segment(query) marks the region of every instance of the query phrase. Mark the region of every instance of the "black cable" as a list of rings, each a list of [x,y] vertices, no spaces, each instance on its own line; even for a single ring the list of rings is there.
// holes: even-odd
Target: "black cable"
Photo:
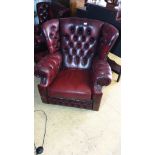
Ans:
[[[44,149],[45,148],[43,148],[46,134],[47,118],[47,117],[46,113],[42,110],[36,110],[33,112],[42,112],[43,113],[45,117],[45,121],[44,132],[43,138],[42,145],[38,147],[37,148],[34,141],[34,145],[36,152],[36,154],[40,154],[43,153]]]

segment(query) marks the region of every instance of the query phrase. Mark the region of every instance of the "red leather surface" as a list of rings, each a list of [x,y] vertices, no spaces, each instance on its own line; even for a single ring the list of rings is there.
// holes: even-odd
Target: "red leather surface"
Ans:
[[[40,2],[38,3],[37,4],[37,12],[39,19],[39,23],[41,24],[50,19],[54,18],[54,16],[53,12],[51,8],[51,4],[48,2]]]
[[[101,30],[101,34],[99,42],[99,48],[98,52],[100,60],[101,59],[105,59],[108,53],[111,49],[116,41],[119,35],[119,33],[117,29],[112,25],[108,23],[104,23],[102,28]]]
[[[51,19],[55,18],[59,18],[66,17],[70,16],[70,9],[65,7],[59,3],[55,2],[50,3],[48,2],[41,2],[37,3],[37,12],[39,20],[39,25],[38,25],[34,27],[34,40],[35,54],[34,54],[36,62],[40,61],[46,54],[47,53],[43,53],[47,48],[45,38],[42,32],[42,27],[41,27],[43,23]],[[41,58],[41,54],[36,52],[37,51],[43,52],[42,56]],[[53,43],[54,45],[54,42]],[[51,47],[52,49],[52,46]],[[51,50],[50,51],[51,53]]]
[[[60,28],[61,38],[61,42],[60,42],[63,55],[64,59],[63,63],[65,67],[72,68],[84,68],[86,69],[90,68],[92,60],[92,58],[94,55],[96,51],[96,47],[99,36],[100,30],[103,24],[103,22],[95,20],[87,19],[82,19],[75,17],[77,18],[72,17],[72,18],[65,19],[65,18],[60,20]]]
[[[95,110],[99,110],[100,102],[102,95],[102,87],[110,84],[112,77],[111,69],[107,61],[107,55],[109,51],[115,42],[118,36],[118,30],[113,26],[107,23],[99,21],[87,19],[73,17],[71,18],[57,19],[53,19],[48,21],[43,24],[43,31],[45,35],[50,54],[49,56],[42,59],[37,65],[35,69],[35,74],[41,78],[41,82],[39,86],[39,91],[41,95],[43,103],[44,102],[52,103],[53,100],[55,103],[60,102],[65,105],[69,105],[73,104],[77,108],[76,103],[80,104],[80,101],[86,101],[87,104],[92,103],[91,107]],[[59,69],[62,61],[62,65],[62,70]],[[79,102],[73,103],[74,100]],[[86,108],[90,108],[90,106],[86,106]]]
[[[60,71],[56,78],[53,82],[48,88],[47,90],[48,92],[48,96],[53,97],[63,98],[74,99],[79,99],[90,100],[91,98],[91,90],[90,75],[88,70],[70,69],[67,69]]]
[[[43,29],[43,30],[46,40],[48,47],[49,53],[52,54],[58,51],[59,49],[59,20],[57,19],[52,19],[54,20],[50,20],[44,23],[42,27]]]
[[[46,87],[50,85],[53,80],[56,76],[59,70],[61,64],[62,58],[60,54],[58,53],[56,53],[52,55],[48,55],[41,59],[37,65],[35,67],[34,72],[35,70],[35,75],[40,78],[41,78],[41,83],[39,84],[43,87]]]
[[[112,79],[112,73],[110,65],[108,64],[109,63],[103,60],[96,59],[93,61],[92,70],[92,76],[93,80],[92,81],[97,84],[102,86],[106,86],[110,84]]]

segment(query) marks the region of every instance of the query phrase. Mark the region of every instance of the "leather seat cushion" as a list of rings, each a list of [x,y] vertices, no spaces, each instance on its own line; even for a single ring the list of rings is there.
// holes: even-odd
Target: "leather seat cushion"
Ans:
[[[60,71],[57,76],[48,89],[48,96],[51,97],[62,98],[82,100],[91,100],[91,84],[89,76],[89,71],[88,70],[72,69],[67,69]]]

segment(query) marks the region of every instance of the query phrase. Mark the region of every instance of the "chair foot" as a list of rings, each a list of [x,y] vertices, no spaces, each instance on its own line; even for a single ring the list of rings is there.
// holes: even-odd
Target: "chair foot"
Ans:
[[[120,81],[121,73],[118,74],[117,82],[119,82]]]

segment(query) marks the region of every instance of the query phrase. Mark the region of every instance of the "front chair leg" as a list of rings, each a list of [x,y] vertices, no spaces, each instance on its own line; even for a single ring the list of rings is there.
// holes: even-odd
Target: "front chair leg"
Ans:
[[[98,111],[100,106],[102,96],[102,92],[101,94],[95,94],[93,97],[93,110]]]

